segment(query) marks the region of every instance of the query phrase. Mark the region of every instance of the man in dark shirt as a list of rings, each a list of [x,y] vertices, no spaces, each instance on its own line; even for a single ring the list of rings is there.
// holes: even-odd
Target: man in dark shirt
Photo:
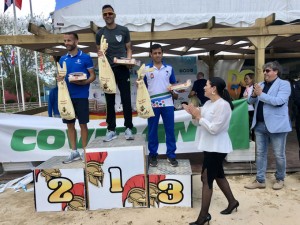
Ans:
[[[197,95],[197,96],[200,101],[200,105],[204,105],[204,104],[208,99],[208,98],[204,96],[204,88],[206,85],[207,80],[205,79],[204,78],[204,74],[202,72],[198,72],[197,76],[197,80],[194,83],[191,91],[188,96],[188,98],[191,98],[193,96]]]
[[[123,65],[118,65],[113,62],[114,57],[119,58],[132,58],[132,53],[130,35],[128,28],[115,23],[115,19],[116,15],[112,6],[110,5],[104,5],[102,8],[102,15],[106,25],[97,32],[96,37],[96,44],[98,48],[98,56],[102,56],[103,54],[100,50],[100,42],[102,35],[106,39],[108,44],[108,48],[105,54],[111,67],[113,71],[118,88],[120,92],[120,95],[123,108],[125,132],[125,136],[126,140],[133,140],[134,138],[132,131],[133,126],[132,121],[131,95],[130,86],[130,77],[129,68]],[[114,139],[118,137],[115,130],[116,126],[115,103],[115,94],[105,94],[106,101],[107,107],[106,115],[107,129],[107,133],[104,142],[112,141]]]

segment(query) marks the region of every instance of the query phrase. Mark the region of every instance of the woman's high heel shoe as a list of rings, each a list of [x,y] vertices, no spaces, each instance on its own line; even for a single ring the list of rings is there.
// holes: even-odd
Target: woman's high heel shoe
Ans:
[[[239,203],[237,200],[235,205],[234,205],[230,208],[228,207],[224,210],[220,212],[221,214],[226,215],[231,214],[234,209],[236,209],[236,212],[238,207],[239,207]]]
[[[188,224],[191,225],[204,225],[207,221],[209,225],[209,221],[211,220],[211,216],[208,212],[207,216],[203,217],[202,216],[199,222],[198,221],[198,220],[194,222]]]

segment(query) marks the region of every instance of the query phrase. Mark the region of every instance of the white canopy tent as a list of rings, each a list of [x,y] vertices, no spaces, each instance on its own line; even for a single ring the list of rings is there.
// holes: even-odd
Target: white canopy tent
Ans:
[[[205,23],[215,16],[217,24],[238,27],[247,27],[253,25],[256,19],[266,17],[272,13],[276,13],[276,20],[281,20],[285,22],[290,22],[300,18],[300,0],[214,0],[209,1],[205,0],[130,0],[126,1],[122,0],[82,0],[68,6],[55,11],[52,16],[55,33],[62,33],[72,31],[85,29],[90,27],[90,21],[93,21],[97,26],[102,27],[105,25],[101,14],[102,5],[109,4],[113,6],[117,15],[116,22],[127,27],[131,31],[135,31],[139,32],[151,30],[151,20],[155,18],[154,31],[164,31],[177,29],[198,24]]]

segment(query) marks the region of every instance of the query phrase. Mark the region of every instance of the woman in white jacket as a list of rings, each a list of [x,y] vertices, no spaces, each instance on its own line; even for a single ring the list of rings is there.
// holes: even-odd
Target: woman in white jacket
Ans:
[[[211,220],[211,215],[208,213],[213,190],[212,188],[214,179],[215,180],[228,201],[228,206],[225,210],[221,211],[221,214],[230,214],[233,210],[238,208],[239,202],[234,198],[228,182],[224,175],[223,162],[227,154],[232,151],[232,144],[228,132],[233,105],[228,92],[226,89],[226,83],[222,78],[214,77],[207,81],[206,85],[204,88],[206,97],[210,99],[200,108],[195,107],[191,104],[183,106],[186,111],[192,115],[194,124],[200,127],[200,131],[198,149],[204,153],[204,157],[201,178],[203,184],[202,191],[202,203],[200,212],[197,220],[189,225],[202,225]]]

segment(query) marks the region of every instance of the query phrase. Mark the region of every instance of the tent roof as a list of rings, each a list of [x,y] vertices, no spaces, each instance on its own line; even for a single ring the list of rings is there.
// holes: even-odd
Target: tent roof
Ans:
[[[277,21],[273,21],[273,25],[298,22],[300,11],[300,1],[294,0],[276,0],[272,1],[266,0],[255,1],[251,0],[213,0],[209,1],[205,0],[167,0],[134,0],[126,1],[126,5],[123,0],[74,0],[74,4],[68,6],[55,11],[52,16],[54,29],[55,33],[62,33],[70,31],[87,32],[91,32],[90,28],[91,20],[96,26],[101,27],[105,26],[101,13],[102,6],[106,4],[111,4],[117,14],[116,23],[127,27],[130,31],[135,32],[166,31],[180,29],[204,29],[208,28],[208,22],[214,17],[214,23],[213,28],[245,27],[254,26],[256,18],[264,18],[275,12]],[[208,54],[209,51],[221,52],[225,51],[235,54],[253,54],[254,52],[252,45],[246,37],[226,37],[204,38],[194,40],[187,38],[164,40],[158,40],[156,41],[165,44],[164,49],[165,53],[173,55]],[[299,52],[300,48],[299,44],[294,41],[299,39],[298,35],[290,38],[282,37],[277,37],[271,44],[269,48],[279,52]],[[133,52],[136,55],[147,55],[150,44],[144,44],[146,47],[140,47],[141,44],[152,40],[144,40],[138,41],[132,40]],[[96,52],[95,46],[92,46],[93,49],[85,49],[88,51]]]
[[[29,27],[29,31],[37,35],[25,36],[19,35],[13,38],[0,36],[0,45],[9,44],[58,56],[65,54],[66,50],[57,46],[63,47],[63,41],[61,33],[76,30],[80,35],[79,43],[87,47],[81,49],[86,52],[96,52],[96,47],[94,33],[100,27],[105,25],[103,20],[99,15],[104,4],[111,4],[114,8],[117,15],[116,23],[127,26],[131,32],[131,36],[134,54],[145,54],[149,52],[150,43],[143,47],[139,45],[146,42],[156,42],[165,44],[163,53],[174,55],[209,55],[210,51],[216,54],[244,54],[255,55],[254,47],[247,37],[254,36],[266,36],[273,35],[277,37],[266,47],[266,53],[300,53],[300,25],[299,21],[300,9],[300,0],[260,0],[259,4],[252,0],[213,0],[209,1],[203,0],[188,0],[188,5],[186,0],[154,0],[150,1],[142,0],[130,0],[125,3],[121,0],[82,0],[56,11],[52,15],[55,34],[51,34],[33,25]]]
[[[299,19],[300,11],[300,0],[260,0],[258,5],[257,1],[249,0],[213,0],[209,1],[205,0],[132,0],[127,1],[121,0],[72,0],[76,3],[55,11],[52,16],[54,28],[56,32],[61,33],[88,28],[92,20],[97,26],[101,27],[105,26],[101,13],[103,5],[110,4],[114,9],[116,13],[116,23],[127,27],[131,31],[141,32],[146,31],[151,31],[152,19],[155,19],[155,22],[153,31],[161,31],[172,30],[204,23],[208,21],[214,16],[217,24],[236,27],[245,27],[252,26],[257,18],[263,18],[273,13],[276,13],[276,19],[288,22]]]

